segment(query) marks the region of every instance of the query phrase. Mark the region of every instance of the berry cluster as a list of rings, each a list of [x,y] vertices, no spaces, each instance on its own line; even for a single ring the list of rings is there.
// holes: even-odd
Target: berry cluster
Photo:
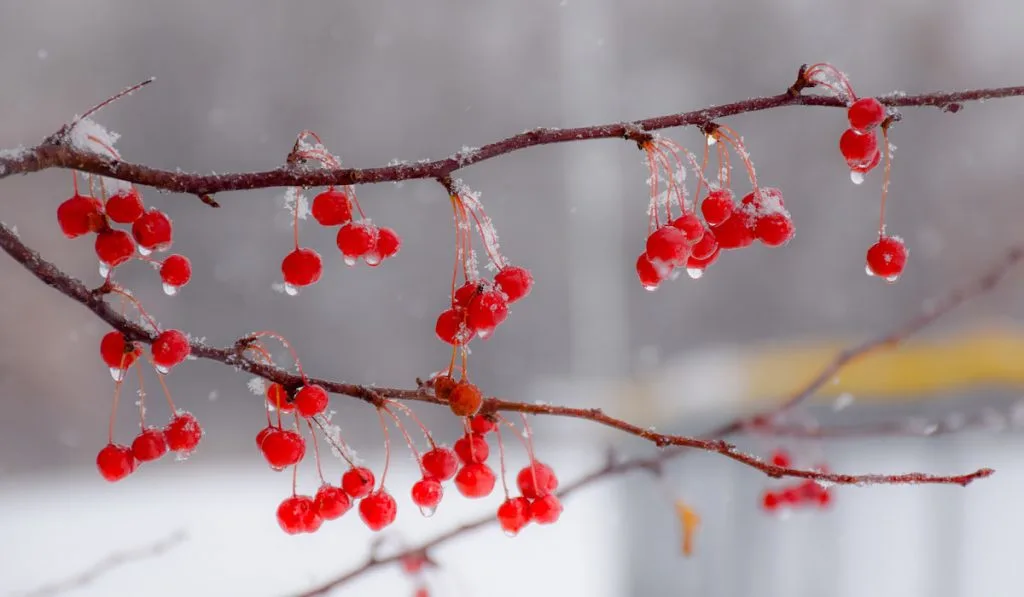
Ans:
[[[856,184],[862,184],[865,175],[880,164],[884,150],[885,164],[882,188],[881,211],[877,242],[868,249],[866,257],[866,271],[868,275],[880,277],[889,282],[895,282],[903,272],[907,258],[907,251],[904,241],[900,237],[887,235],[885,231],[885,206],[891,173],[891,155],[894,149],[888,139],[888,130],[891,120],[884,107],[875,97],[858,98],[847,76],[830,64],[820,62],[805,69],[803,77],[809,85],[822,87],[847,104],[847,118],[849,126],[840,137],[839,149],[851,172],[851,180]],[[881,149],[876,129],[881,129]]]
[[[356,197],[354,187],[347,186],[342,189],[331,187],[315,196],[309,211],[319,224],[326,227],[338,227],[336,243],[345,263],[351,267],[361,259],[369,266],[377,266],[398,253],[402,242],[399,235],[390,228],[376,226],[365,215]],[[283,259],[281,267],[285,292],[290,295],[296,295],[299,288],[315,284],[321,277],[323,268],[321,255],[311,248],[300,247],[298,221],[306,217],[306,201],[299,188],[289,188],[286,194],[286,205],[293,213],[294,250]],[[288,161],[293,165],[304,165],[312,161],[324,168],[335,169],[340,167],[341,161],[326,149],[317,134],[305,130],[298,138]],[[358,213],[359,220],[353,220],[353,205]],[[307,142],[307,138],[314,139],[314,143]]]
[[[792,509],[811,506],[823,509],[831,505],[833,498],[832,491],[816,481],[808,479],[773,489],[765,490],[761,498],[761,506],[764,511],[774,514],[785,508]],[[772,464],[778,467],[788,468],[792,467],[792,459],[788,452],[780,449],[773,452],[771,460]],[[818,466],[819,470],[823,471],[828,470],[823,466]]]
[[[665,280],[673,277],[677,268],[684,268],[692,278],[699,278],[708,266],[717,259],[721,251],[748,247],[756,240],[767,246],[782,246],[793,237],[794,229],[791,217],[784,207],[781,190],[758,187],[755,171],[740,137],[728,127],[717,125],[708,129],[703,161],[700,165],[692,153],[669,140],[657,136],[641,144],[650,175],[648,181],[650,192],[648,235],[644,252],[637,258],[636,271],[643,288],[654,291]],[[730,188],[730,161],[728,148],[732,148],[744,163],[754,189],[737,204]],[[684,157],[698,177],[696,196],[706,189],[706,194],[698,204],[689,202],[685,185],[686,173]],[[717,180],[713,185],[705,176],[711,144],[717,146]]]

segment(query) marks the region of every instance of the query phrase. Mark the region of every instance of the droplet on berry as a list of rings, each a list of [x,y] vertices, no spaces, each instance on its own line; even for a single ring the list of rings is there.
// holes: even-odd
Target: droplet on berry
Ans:
[[[170,248],[172,244],[172,223],[168,216],[159,210],[151,209],[143,214],[132,224],[132,235],[141,248],[151,251],[164,251]]]
[[[878,143],[876,134],[872,131],[862,132],[855,129],[847,129],[841,137],[839,145],[841,153],[848,163],[868,163],[872,158],[873,153],[878,151]]]
[[[563,510],[560,500],[554,494],[548,494],[533,500],[530,505],[531,520],[542,525],[555,523],[559,518]]]
[[[443,489],[441,483],[436,479],[432,477],[424,477],[413,485],[411,489],[411,496],[414,503],[419,507],[421,514],[425,517],[429,517],[433,515],[443,496]]]
[[[311,384],[300,388],[295,394],[294,403],[299,415],[306,417],[312,417],[323,413],[328,408],[329,400],[326,390],[322,387],[315,384]]]
[[[180,412],[175,415],[164,429],[165,435],[169,449],[179,453],[179,459],[188,456],[196,449],[203,435],[202,428],[193,415],[187,412]]]
[[[360,501],[359,508],[360,516],[366,525],[373,531],[379,531],[393,523],[397,515],[397,504],[392,496],[382,489],[368,495]]]
[[[123,479],[134,471],[136,467],[136,461],[131,449],[123,445],[110,443],[101,449],[97,456],[97,467],[103,478],[110,482],[114,482]]]
[[[455,477],[455,483],[457,488],[462,495],[468,498],[482,498],[488,496],[492,491],[496,483],[496,479],[494,473],[490,467],[483,463],[473,463],[466,465],[459,470]]]
[[[268,432],[260,431],[264,436],[261,441],[257,440],[261,451],[265,459],[273,470],[280,471],[301,461],[305,454],[305,440],[298,432],[274,427]]]
[[[166,258],[161,265],[159,273],[164,286],[165,293],[170,288],[174,290],[167,294],[175,294],[179,288],[189,283],[192,273],[190,260],[186,257],[181,255],[171,255]]]
[[[667,276],[669,268],[660,263],[655,263],[649,259],[646,253],[642,253],[638,258],[636,265],[636,271],[641,284],[645,290],[652,291],[656,290],[660,284]]]
[[[852,128],[862,131],[867,131],[881,124],[885,118],[885,108],[876,98],[866,97],[856,101],[848,108],[848,119]]]
[[[502,529],[505,534],[510,537],[516,536],[531,520],[530,505],[529,500],[523,497],[517,497],[508,499],[500,505],[497,511],[497,518]]]
[[[863,183],[865,179],[864,173],[857,170],[851,169],[850,176],[851,180],[854,184],[859,185]]]
[[[307,286],[315,283],[320,279],[322,272],[322,261],[320,256],[315,250],[307,248],[297,248],[287,255],[282,261],[281,270],[286,286],[290,285],[294,288]]]
[[[135,244],[129,234],[121,230],[113,229],[107,229],[98,234],[95,241],[95,252],[100,261],[110,268],[116,267],[131,259],[135,251]]]
[[[352,218],[351,205],[348,196],[342,191],[331,188],[315,196],[311,208],[312,215],[322,226],[335,226],[347,224]]]
[[[528,465],[519,472],[516,479],[518,488],[524,497],[531,500],[553,493],[558,488],[558,478],[551,467],[538,461],[533,461],[532,466]]]
[[[173,367],[184,361],[190,353],[191,348],[187,338],[183,333],[177,330],[171,329],[160,333],[152,344],[151,351],[154,363],[165,371],[169,371]]]
[[[891,282],[896,281],[903,271],[907,260],[907,249],[902,239],[898,237],[884,236],[867,250],[867,271],[872,275],[881,277]]]
[[[734,210],[734,197],[732,191],[728,189],[715,189],[701,202],[701,211],[706,221],[709,226],[716,226],[726,221],[732,214]]]
[[[57,210],[58,223],[65,236],[70,239],[92,232],[97,232],[106,228],[107,224],[104,216],[102,203],[97,199],[77,194],[61,203]]]
[[[851,181],[855,184],[861,184],[866,173],[872,170],[879,165],[881,158],[881,151],[876,150],[869,160],[862,162],[848,161],[847,164],[851,171]]]
[[[277,510],[277,519],[280,526],[286,533],[293,535],[301,533],[312,533],[319,529],[322,523],[322,519],[318,513],[312,497],[299,495],[293,495],[282,501]]]
[[[144,214],[145,210],[140,193],[133,187],[126,191],[120,191],[107,199],[105,210],[106,214],[112,221],[122,224],[131,224],[138,220]]]
[[[371,252],[375,247],[377,238],[376,229],[373,225],[362,222],[350,222],[339,229],[336,239],[336,244],[343,255],[346,263],[351,266],[355,264],[356,260]]]
[[[527,269],[516,266],[506,266],[499,271],[494,277],[494,281],[499,290],[505,294],[508,303],[513,303],[527,296],[531,290],[534,282],[532,275]]]
[[[670,266],[674,266],[684,264],[689,255],[689,250],[686,237],[682,230],[671,225],[666,225],[654,231],[648,238],[646,242],[646,256],[654,263],[660,263]]]
[[[482,339],[493,333],[494,329],[506,319],[508,314],[508,304],[503,294],[497,291],[489,290],[478,294],[471,300],[467,309],[466,323],[468,327],[474,330]]]
[[[315,510],[320,517],[325,520],[333,520],[338,518],[345,514],[351,507],[351,501],[349,497],[341,488],[327,484],[323,484],[317,492],[314,498]]]
[[[489,453],[489,447],[486,441],[482,435],[472,433],[463,436],[454,443],[454,450],[460,460],[465,464],[470,464],[476,462],[484,462],[488,459]]]
[[[132,443],[131,450],[136,460],[140,462],[146,462],[156,460],[163,456],[167,452],[168,448],[167,441],[163,429],[156,427],[148,427],[140,432],[135,438]]]
[[[475,415],[481,407],[483,402],[483,395],[477,386],[467,381],[460,381],[454,386],[449,395],[448,403],[451,410],[454,414],[460,417],[467,417]]]
[[[371,493],[375,482],[375,478],[373,472],[369,469],[365,467],[352,467],[343,474],[341,481],[341,485],[345,492],[351,497],[356,499],[363,498]]]
[[[459,465],[459,460],[456,454],[452,450],[441,447],[436,447],[424,453],[421,458],[422,465],[427,474],[441,481],[446,481],[455,476]]]

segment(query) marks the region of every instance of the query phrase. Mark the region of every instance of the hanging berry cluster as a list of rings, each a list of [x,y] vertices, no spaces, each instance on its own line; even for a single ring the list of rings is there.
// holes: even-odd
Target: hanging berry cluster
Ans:
[[[286,191],[286,206],[292,211],[293,223],[294,249],[283,259],[281,269],[284,281],[284,292],[295,296],[300,288],[314,284],[320,279],[323,269],[322,259],[318,252],[310,248],[301,247],[299,243],[299,219],[306,219],[307,209],[318,223],[325,227],[338,227],[336,243],[346,265],[353,266],[360,260],[373,267],[396,255],[401,247],[401,237],[392,229],[375,225],[365,215],[356,197],[354,186],[347,186],[340,188],[330,187],[315,196],[311,208],[307,207],[306,200],[301,189],[293,187]],[[304,165],[312,163],[323,168],[334,169],[340,168],[342,162],[325,148],[319,136],[310,131],[304,131],[297,139],[288,161],[294,165]],[[358,220],[353,219],[353,205],[358,216]]]
[[[895,282],[903,272],[907,258],[907,249],[902,238],[886,234],[885,217],[885,208],[891,174],[891,162],[894,149],[888,138],[888,131],[892,118],[878,100],[872,97],[858,98],[847,76],[829,63],[817,63],[806,68],[803,76],[808,85],[822,87],[834,96],[847,104],[847,117],[849,126],[840,137],[839,144],[840,151],[850,169],[852,182],[862,184],[866,174],[878,166],[884,154],[885,163],[882,187],[878,241],[868,249],[866,257],[866,271],[868,275],[881,277],[889,282]],[[876,128],[881,130],[881,149]]]
[[[773,514],[779,513],[784,509],[792,509],[804,507],[815,507],[822,509],[829,507],[832,503],[833,499],[832,491],[817,481],[807,479],[772,489],[765,490],[761,497],[761,508],[766,512]],[[778,449],[773,452],[771,459],[772,464],[779,467],[790,468],[793,464],[791,456],[786,450]],[[827,467],[820,465],[816,469],[827,473]]]
[[[657,136],[641,143],[649,173],[648,183],[650,192],[648,233],[644,252],[637,258],[636,271],[643,288],[654,291],[667,279],[674,278],[680,269],[685,269],[691,278],[699,278],[724,250],[740,249],[752,245],[755,239],[767,246],[782,246],[793,237],[794,229],[790,213],[785,209],[781,192],[775,188],[763,188],[758,185],[755,170],[740,136],[725,125],[706,126],[707,142],[701,164],[692,153],[670,140]],[[741,158],[753,188],[738,204],[730,187],[730,149]],[[686,186],[686,159],[697,176],[696,190],[697,202],[689,201]],[[706,176],[710,146],[715,146],[718,160],[714,184]]]

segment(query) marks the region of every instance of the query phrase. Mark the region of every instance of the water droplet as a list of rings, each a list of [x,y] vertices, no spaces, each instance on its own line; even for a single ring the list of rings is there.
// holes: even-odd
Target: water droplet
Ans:
[[[178,452],[175,459],[178,462],[183,462],[187,460],[191,456],[191,452]]]
[[[865,179],[864,173],[855,170],[851,170],[850,176],[851,180],[854,184],[859,185],[863,183]]]
[[[101,261],[98,269],[101,277],[105,278],[110,274],[110,269],[109,265]]]
[[[299,292],[298,288],[291,284],[285,283],[283,287],[285,293],[289,296],[296,296]]]
[[[704,275],[704,270],[699,268],[687,268],[687,273],[691,279],[699,279]]]
[[[487,338],[493,333],[493,329],[481,329],[477,331],[477,336],[482,339],[486,339]]]
[[[279,472],[284,470],[287,467],[279,466],[271,466],[270,468],[275,471]]]
[[[648,291],[652,292],[658,289],[659,285],[644,285],[643,288]]]
[[[162,287],[165,294],[169,296],[173,296],[177,294],[179,290],[179,287],[169,284],[163,283]]]
[[[368,265],[372,266],[376,266],[381,263],[382,259],[379,253],[375,252],[371,252],[364,255],[364,260]]]
[[[865,270],[866,274],[870,277],[874,277],[874,273],[871,269],[870,265],[865,265]]]
[[[436,507],[429,507],[421,506],[419,509],[422,515],[427,518],[432,517],[436,511]]]
[[[138,250],[139,254],[145,257],[151,255],[153,251],[152,250],[142,246],[143,245],[138,245]]]
[[[345,255],[343,258],[344,263],[348,266],[354,266],[357,262],[356,258]]]
[[[123,369],[111,367],[109,370],[112,378],[116,382],[122,381],[124,376],[124,371]]]
[[[717,142],[717,138],[713,135],[709,135],[706,137],[707,141],[707,145],[710,146],[714,146]]]
[[[169,373],[170,369],[171,368],[167,367],[158,364],[154,366],[157,372],[163,375],[167,375]]]
[[[504,535],[511,538],[517,536],[519,532],[512,530],[508,529],[504,529],[506,530],[503,530]]]
[[[892,275],[885,278],[886,281],[890,283],[895,283],[893,282],[899,281],[898,280],[900,276],[897,273],[896,275]]]

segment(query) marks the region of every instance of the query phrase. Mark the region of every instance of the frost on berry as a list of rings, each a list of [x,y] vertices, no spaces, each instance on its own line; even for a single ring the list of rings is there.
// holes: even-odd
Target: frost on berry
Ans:
[[[180,456],[187,456],[195,450],[201,440],[203,433],[201,426],[192,414],[185,412],[180,412],[174,416],[164,429],[164,433],[167,441],[168,448],[172,451],[178,452]]]
[[[261,440],[257,436],[257,442],[264,457],[272,469],[280,471],[289,466],[296,464],[302,460],[305,454],[305,440],[300,434],[292,430],[286,430],[274,427],[269,427],[260,432],[263,436]]]
[[[307,286],[315,283],[320,279],[322,272],[322,260],[320,256],[315,250],[307,248],[296,248],[283,259],[281,269],[286,288],[297,288]]]
[[[364,257],[375,249],[377,238],[377,231],[376,227],[365,222],[351,222],[341,227],[337,232],[336,243],[344,258],[345,263],[350,266],[355,264],[358,259]]]
[[[132,187],[126,190],[120,191],[108,198],[105,207],[105,214],[113,221],[120,224],[131,224],[141,218],[145,211],[141,196],[137,189]]]
[[[885,118],[885,107],[875,98],[867,97],[855,101],[848,109],[848,118],[851,128],[861,131],[867,131],[881,124]]]
[[[465,435],[454,443],[454,449],[455,453],[464,464],[469,464],[477,462],[484,462],[488,459],[489,453],[489,447],[483,436],[473,433]]]
[[[443,496],[443,489],[439,480],[432,477],[424,477],[413,485],[411,489],[411,496],[412,500],[419,508],[422,514],[427,517],[433,515]]]
[[[135,252],[135,244],[129,234],[121,230],[107,229],[98,234],[95,241],[95,252],[100,262],[112,269],[130,260]]]
[[[171,329],[160,333],[152,344],[151,349],[153,361],[160,371],[164,373],[185,360],[190,353],[191,348],[187,338],[183,333],[177,330]]]
[[[317,195],[313,200],[311,211],[315,220],[323,226],[338,226],[346,224],[352,220],[352,210],[350,201],[346,193],[332,188]]]
[[[391,495],[382,489],[368,495],[360,501],[359,508],[360,517],[371,531],[379,531],[393,523],[397,515],[397,503]]]
[[[492,334],[495,328],[506,320],[508,313],[508,304],[504,295],[498,291],[490,290],[478,294],[471,300],[467,308],[466,324],[475,331],[478,336],[485,338]]]
[[[421,463],[424,470],[432,477],[442,481],[446,481],[454,477],[459,466],[459,460],[457,455],[452,450],[441,447],[435,447],[430,450],[422,454]]]
[[[494,488],[496,482],[496,478],[492,469],[487,465],[483,463],[474,463],[463,466],[455,476],[455,483],[457,488],[462,495],[468,498],[482,498],[488,496]]]
[[[524,467],[518,474],[516,480],[518,488],[524,497],[532,500],[552,493],[558,488],[558,478],[551,467],[535,460],[531,465]]]
[[[506,266],[497,273],[494,278],[495,285],[506,297],[508,303],[513,303],[527,296],[531,290],[534,282],[532,275],[527,269],[516,266]]]
[[[524,497],[517,497],[508,499],[500,505],[497,511],[497,519],[504,533],[509,536],[515,536],[531,521],[531,510],[529,500]]]
[[[448,309],[439,315],[435,325],[435,335],[443,342],[453,345],[458,345],[467,343],[473,335],[465,324],[466,312],[462,309]]]
[[[88,233],[101,231],[107,227],[106,220],[103,214],[103,204],[97,199],[76,194],[70,198],[61,203],[57,210],[58,223],[64,235],[68,238],[74,238]]]
[[[163,429],[156,427],[150,427],[141,431],[133,441],[131,448],[132,453],[138,462],[146,462],[156,460],[163,456],[168,450],[167,440]]]
[[[907,250],[902,238],[889,236],[884,236],[867,250],[867,270],[869,274],[883,278],[891,282],[896,281],[903,271],[907,260]]]
[[[134,471],[136,467],[136,461],[131,449],[124,445],[109,443],[98,453],[96,462],[99,472],[107,481],[114,482],[123,479]]]
[[[327,393],[322,386],[311,384],[300,388],[295,394],[294,403],[296,409],[299,415],[306,417],[312,417],[321,414],[326,411],[329,401]]]
[[[478,412],[482,405],[483,399],[483,395],[477,386],[467,381],[459,381],[452,389],[449,395],[448,403],[451,410],[455,415],[462,417],[466,417],[474,415]]]
[[[317,511],[313,498],[306,496],[294,495],[282,501],[277,510],[277,519],[281,528],[288,534],[311,533],[319,529],[322,523],[322,519]]]
[[[338,518],[345,514],[351,507],[351,501],[349,497],[341,488],[327,484],[323,484],[319,489],[314,498],[315,511],[323,520],[333,520]]]
[[[375,481],[374,473],[369,469],[365,467],[353,467],[346,471],[342,476],[341,485],[345,492],[351,497],[356,499],[363,498],[370,494],[373,488]]]
[[[159,210],[151,209],[143,214],[132,224],[132,235],[143,252],[164,251],[170,248],[172,244],[172,223],[169,217]]]

